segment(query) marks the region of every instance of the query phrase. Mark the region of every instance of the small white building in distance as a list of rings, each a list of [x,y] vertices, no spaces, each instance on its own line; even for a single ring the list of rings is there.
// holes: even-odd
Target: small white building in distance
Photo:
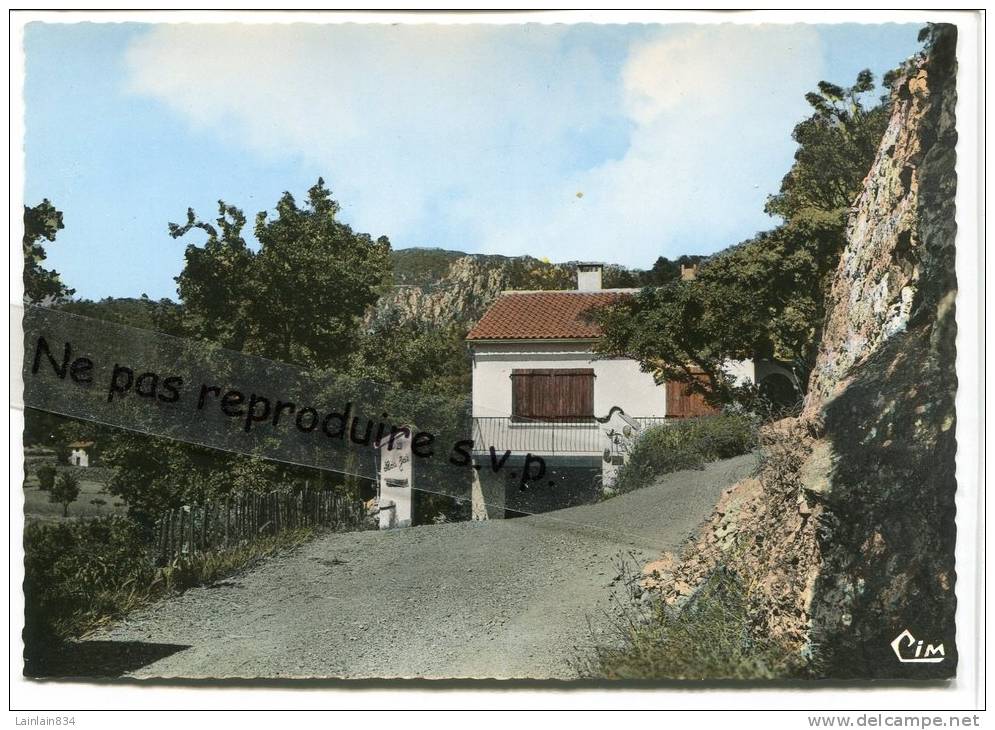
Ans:
[[[94,445],[94,441],[79,441],[68,444],[69,451],[69,463],[74,466],[85,467],[89,467],[90,463],[90,458]]]
[[[596,357],[593,348],[602,334],[598,326],[584,318],[587,311],[632,295],[637,289],[602,289],[602,263],[578,263],[578,286],[576,291],[510,291],[502,293],[466,338],[472,351],[472,395],[474,480],[472,494],[473,519],[488,519],[544,511],[592,501],[624,456],[611,436],[614,428],[630,433],[674,419],[715,413],[698,394],[687,395],[681,383],[656,384],[652,374],[642,371],[636,359]],[[730,372],[741,380],[756,381],[752,361],[729,363]],[[541,457],[542,466],[535,459],[526,470],[528,454]]]

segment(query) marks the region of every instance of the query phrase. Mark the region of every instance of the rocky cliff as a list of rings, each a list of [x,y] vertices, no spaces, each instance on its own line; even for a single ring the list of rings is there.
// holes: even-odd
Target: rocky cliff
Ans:
[[[485,311],[503,289],[508,288],[507,267],[486,258],[463,255],[452,261],[440,278],[417,284],[396,285],[381,297],[368,315],[368,322],[377,322],[392,317],[404,322],[415,321],[432,328],[453,323],[470,325],[481,317]]]
[[[401,323],[414,322],[429,328],[444,327],[453,324],[469,327],[475,323],[503,290],[549,290],[572,289],[576,287],[575,262],[553,263],[528,256],[510,257],[498,255],[468,254],[437,249],[403,249],[392,253],[395,285],[389,288],[366,316],[368,326],[387,321]],[[644,272],[628,270],[616,265],[606,265],[604,273],[604,287],[627,287],[641,284]]]
[[[801,416],[771,425],[762,435],[762,456],[756,477],[729,489],[699,537],[676,561],[669,558],[647,567],[669,603],[681,605],[713,570],[722,566],[740,577],[748,596],[753,630],[780,641],[794,653],[811,676],[932,678],[953,676],[957,661],[954,630],[955,354],[954,198],[955,184],[955,28],[935,25],[926,54],[910,63],[893,86],[892,116],[874,162],[848,218],[847,240],[829,297],[820,351]],[[900,662],[891,643],[906,630],[915,638],[898,644],[903,658],[915,658],[917,640],[943,648],[942,662]]]

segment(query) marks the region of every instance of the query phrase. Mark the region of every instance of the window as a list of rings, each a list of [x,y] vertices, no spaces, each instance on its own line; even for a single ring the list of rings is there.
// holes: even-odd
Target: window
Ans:
[[[668,418],[685,418],[717,414],[719,409],[706,403],[703,396],[698,392],[688,393],[688,387],[684,382],[671,380],[666,382],[666,405]],[[702,373],[698,377],[702,382],[706,376]]]
[[[517,420],[563,421],[592,419],[594,415],[594,369],[514,369],[512,373],[512,416]]]

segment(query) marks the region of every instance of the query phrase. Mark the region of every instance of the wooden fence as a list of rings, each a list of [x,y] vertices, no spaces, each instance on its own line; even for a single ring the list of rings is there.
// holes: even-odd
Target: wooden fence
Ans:
[[[318,526],[347,530],[363,529],[367,520],[366,509],[361,500],[348,498],[329,490],[305,490],[294,492],[273,492],[265,494],[249,494],[170,510],[157,523],[155,537],[157,558],[163,565],[177,557],[220,550],[291,529]]]

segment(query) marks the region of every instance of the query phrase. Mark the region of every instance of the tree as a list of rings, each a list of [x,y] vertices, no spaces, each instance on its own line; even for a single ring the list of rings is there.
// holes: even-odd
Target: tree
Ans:
[[[186,246],[184,268],[176,279],[182,305],[144,301],[138,313],[150,312],[157,329],[204,343],[203,347],[191,347],[190,357],[202,358],[204,370],[210,370],[215,345],[301,366],[305,374],[347,371],[361,361],[362,315],[375,300],[389,273],[389,241],[357,233],[337,219],[339,208],[321,179],[309,190],[306,203],[299,206],[288,192],[276,204],[276,216],[258,213],[253,232],[260,245],[254,250],[242,235],[247,218],[238,207],[219,201],[217,218],[205,223],[188,209],[185,224],[169,223],[169,235],[178,239],[202,231],[207,241]],[[166,509],[229,495],[305,487],[318,488],[342,485],[342,477],[331,472],[285,464],[140,433],[119,431],[103,440],[102,461],[115,469],[107,490],[126,500],[130,516],[147,530]],[[331,377],[313,382],[333,382]]]
[[[54,485],[56,477],[57,471],[51,464],[43,464],[37,469],[36,474],[40,491],[50,491]]]
[[[793,166],[782,181],[780,192],[768,199],[765,211],[789,220],[804,209],[831,211],[846,209],[851,205],[878,147],[886,125],[890,109],[887,97],[882,97],[882,103],[866,108],[863,100],[874,88],[873,74],[865,69],[858,74],[854,84],[847,89],[825,81],[818,82],[818,90],[807,94],[805,98],[815,113],[795,126],[792,136],[798,145]]]
[[[708,257],[697,255],[683,255],[673,260],[660,256],[651,269],[643,273],[641,278],[644,286],[663,286],[680,279],[682,266],[690,267],[698,265]]]
[[[62,474],[56,479],[49,495],[49,502],[62,504],[64,511],[63,516],[68,518],[68,506],[78,498],[80,491],[80,485],[78,477],[74,473],[68,472]]]
[[[207,241],[201,246],[191,244],[186,247],[184,269],[176,279],[183,306],[180,325],[188,336],[217,343],[231,349],[242,350],[249,332],[247,307],[251,296],[254,255],[241,235],[246,219],[241,210],[219,200],[219,214],[215,225],[200,221],[192,209],[188,209],[186,225],[172,223],[167,224],[169,233],[173,238],[181,238],[195,228],[208,233]]]
[[[755,389],[736,387],[722,368],[729,359],[772,358],[790,363],[799,381],[805,384],[817,353],[817,343],[825,313],[824,299],[845,242],[844,217],[872,163],[889,114],[887,101],[868,109],[861,99],[874,88],[871,72],[864,70],[847,90],[824,81],[806,97],[814,113],[795,127],[794,136],[799,145],[793,166],[783,180],[779,194],[768,198],[767,213],[784,217],[783,224],[701,262],[696,279],[685,281],[673,277],[672,263],[661,258],[654,267],[664,284],[595,314],[606,334],[598,349],[604,354],[632,357],[661,380],[678,380],[713,403],[751,400],[757,395]]]
[[[254,233],[260,244],[258,251],[251,251],[241,234],[246,218],[239,209],[220,201],[217,225],[201,222],[190,209],[186,225],[169,224],[169,234],[178,239],[196,228],[209,234],[204,246],[189,245],[186,251],[186,264],[176,283],[184,306],[184,323],[189,335],[235,349],[309,367],[331,367],[346,362],[359,343],[358,318],[377,300],[379,287],[388,279],[390,242],[383,236],[374,241],[369,235],[357,233],[336,218],[340,208],[320,179],[308,192],[307,204],[300,208],[289,191],[277,202],[275,219],[263,211],[256,215]]]
[[[466,328],[458,326],[444,327],[429,327],[414,321],[401,322],[397,313],[380,321],[369,331],[363,335],[358,361],[354,369],[368,379],[410,390],[418,389],[437,395],[445,395],[455,399],[465,399],[470,390],[471,374],[471,361],[465,342]]]
[[[22,240],[24,261],[24,301],[33,304],[59,302],[71,296],[75,292],[63,284],[58,273],[42,267],[41,262],[46,259],[46,254],[42,241],[55,242],[57,232],[64,228],[62,212],[56,209],[47,198],[34,207],[24,206],[24,231]]]

